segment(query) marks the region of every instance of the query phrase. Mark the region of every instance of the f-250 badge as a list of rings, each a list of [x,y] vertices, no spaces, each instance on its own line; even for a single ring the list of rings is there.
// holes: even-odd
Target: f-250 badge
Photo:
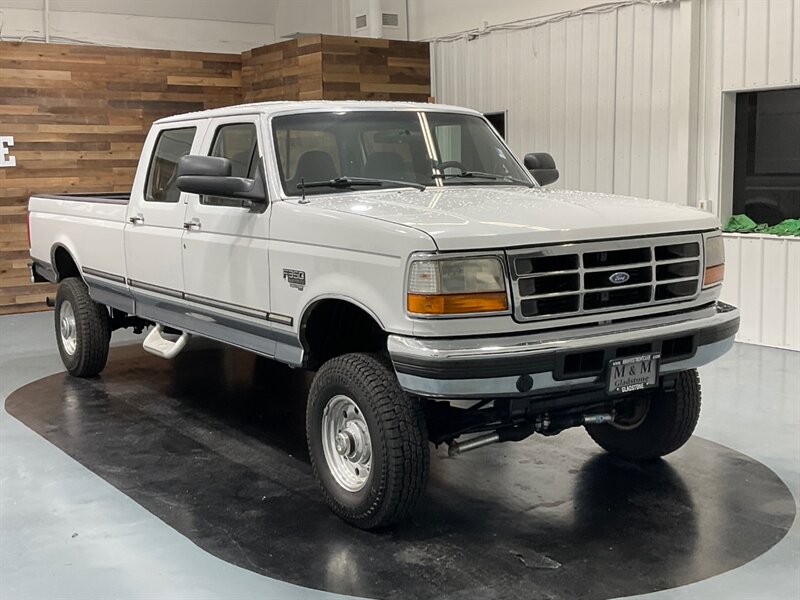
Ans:
[[[295,270],[291,269],[283,269],[283,278],[289,283],[290,287],[297,289],[302,291],[306,283],[306,275],[304,271]]]

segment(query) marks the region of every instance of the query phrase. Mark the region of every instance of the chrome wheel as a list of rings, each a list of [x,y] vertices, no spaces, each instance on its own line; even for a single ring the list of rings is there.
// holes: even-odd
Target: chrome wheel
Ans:
[[[73,307],[69,301],[65,300],[60,304],[59,317],[59,327],[63,350],[69,355],[73,355],[77,347],[77,332],[75,315]]]
[[[364,488],[369,478],[372,459],[372,446],[367,423],[361,411],[352,399],[344,395],[336,395],[329,400],[324,409],[322,417],[322,446],[327,465],[336,482],[348,492],[357,492]]]

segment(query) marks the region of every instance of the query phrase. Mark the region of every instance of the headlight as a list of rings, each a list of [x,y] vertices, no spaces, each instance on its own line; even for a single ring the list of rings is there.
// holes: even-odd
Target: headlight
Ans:
[[[705,268],[703,286],[706,287],[723,282],[724,276],[724,264],[725,260],[724,253],[724,241],[722,235],[714,235],[705,238],[704,242],[705,260],[704,258]]]
[[[504,311],[508,310],[508,302],[503,265],[499,257],[488,257],[468,258],[430,258],[415,260],[410,264],[407,293],[407,309],[409,313],[420,315],[450,315]]]

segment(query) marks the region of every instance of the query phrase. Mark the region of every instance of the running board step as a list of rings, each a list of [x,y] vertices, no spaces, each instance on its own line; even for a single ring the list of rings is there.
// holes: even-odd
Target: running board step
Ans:
[[[167,359],[171,359],[178,355],[184,348],[190,336],[188,333],[184,332],[179,336],[175,334],[165,333],[163,325],[157,324],[147,336],[143,343],[144,350],[157,356]]]

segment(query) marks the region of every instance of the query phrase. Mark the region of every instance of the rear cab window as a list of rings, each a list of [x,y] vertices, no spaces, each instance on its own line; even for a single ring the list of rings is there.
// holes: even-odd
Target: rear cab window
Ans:
[[[196,126],[171,129],[166,129],[160,132],[156,141],[148,170],[144,199],[148,202],[177,203],[181,193],[177,186],[177,166],[180,158],[190,153],[196,132]]]

